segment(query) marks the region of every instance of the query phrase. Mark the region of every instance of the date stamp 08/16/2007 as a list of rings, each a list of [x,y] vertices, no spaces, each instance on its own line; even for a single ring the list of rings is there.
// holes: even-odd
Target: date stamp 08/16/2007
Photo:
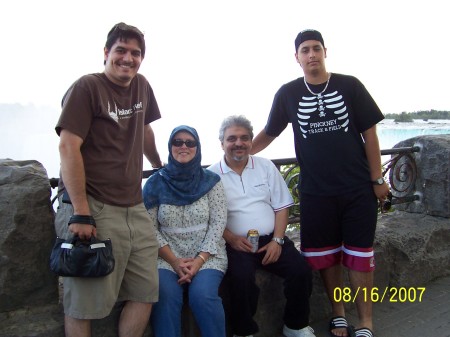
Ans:
[[[358,296],[362,296],[364,301],[370,301],[374,303],[386,301],[391,302],[422,302],[426,287],[385,287],[384,289],[376,287],[369,288],[363,287],[359,287],[354,291],[349,287],[336,287],[333,293],[334,301],[339,302],[355,302]]]

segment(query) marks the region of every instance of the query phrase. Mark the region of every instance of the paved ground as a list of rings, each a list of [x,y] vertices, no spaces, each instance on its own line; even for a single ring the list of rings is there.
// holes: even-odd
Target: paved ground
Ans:
[[[450,337],[450,275],[436,280],[428,284],[424,290],[421,303],[417,298],[414,302],[410,301],[393,303],[389,301],[385,297],[382,303],[379,302],[374,304],[374,330],[375,337]],[[312,324],[317,337],[328,337],[328,321],[324,320]],[[356,311],[352,310],[346,314],[350,324],[354,324],[357,320]]]

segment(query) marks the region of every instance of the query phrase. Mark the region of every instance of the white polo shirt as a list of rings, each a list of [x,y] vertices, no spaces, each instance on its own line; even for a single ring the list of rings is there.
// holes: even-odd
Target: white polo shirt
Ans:
[[[275,212],[293,205],[293,199],[282,176],[274,164],[268,159],[260,157],[249,156],[248,162],[241,176],[228,167],[223,157],[220,162],[211,165],[208,169],[219,174],[224,185],[228,203],[227,222],[226,228],[235,234],[241,236],[246,236],[249,229],[257,229],[260,235],[266,235],[270,234],[274,231],[275,219]]]

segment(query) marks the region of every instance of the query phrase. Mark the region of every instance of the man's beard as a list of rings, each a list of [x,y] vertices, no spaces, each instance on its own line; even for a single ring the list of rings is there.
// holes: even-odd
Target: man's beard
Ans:
[[[247,154],[241,155],[237,155],[233,153],[232,158],[234,159],[232,160],[238,161],[242,161],[246,159],[247,159],[248,155]],[[246,150],[243,148],[235,148],[237,149],[233,149],[236,150]]]

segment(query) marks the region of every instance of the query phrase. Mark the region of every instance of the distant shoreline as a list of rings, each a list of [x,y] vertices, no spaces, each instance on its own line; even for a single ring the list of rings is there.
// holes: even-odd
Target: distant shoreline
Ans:
[[[407,122],[397,122],[392,119],[385,119],[379,123],[378,122],[379,129],[387,128],[400,129],[450,129],[450,119],[430,119],[426,120],[420,119],[413,119],[413,121]]]

